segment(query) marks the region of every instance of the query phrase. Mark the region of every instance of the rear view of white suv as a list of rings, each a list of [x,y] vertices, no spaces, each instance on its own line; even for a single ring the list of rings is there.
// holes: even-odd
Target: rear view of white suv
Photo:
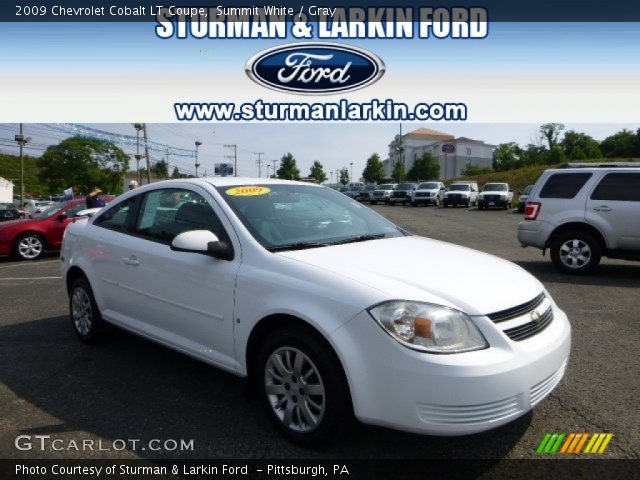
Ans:
[[[522,246],[533,246],[545,250],[549,247],[554,265],[563,272],[577,274],[589,272],[598,265],[602,256],[631,260],[640,260],[640,164],[628,163],[612,163],[608,164],[569,164],[568,168],[548,170],[544,172],[533,188],[526,204],[525,219],[518,227],[518,238]]]

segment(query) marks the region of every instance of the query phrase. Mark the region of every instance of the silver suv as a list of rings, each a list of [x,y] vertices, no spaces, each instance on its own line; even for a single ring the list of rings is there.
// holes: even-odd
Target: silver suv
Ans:
[[[640,260],[640,164],[628,163],[607,163],[603,164],[568,164],[567,168],[546,170],[535,184],[526,202],[525,219],[518,227],[518,239],[522,246],[532,246],[543,250],[550,249],[552,262],[557,268],[566,273],[579,274],[589,272],[598,265],[602,256],[630,260]]]

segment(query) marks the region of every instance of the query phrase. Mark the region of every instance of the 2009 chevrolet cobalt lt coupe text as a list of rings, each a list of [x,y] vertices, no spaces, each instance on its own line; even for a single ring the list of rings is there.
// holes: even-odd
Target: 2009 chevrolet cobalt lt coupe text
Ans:
[[[72,325],[80,339],[89,343],[100,340],[111,323],[249,379],[274,422],[291,440],[312,445],[327,439],[353,412],[360,421],[424,434],[457,435],[482,431],[502,425],[525,413],[552,391],[564,375],[570,348],[570,325],[566,317],[537,279],[510,262],[469,249],[409,234],[353,199],[325,187],[287,181],[227,178],[164,181],[125,193],[91,219],[74,223],[66,231],[62,252],[63,272],[69,294]],[[492,272],[491,283],[474,281],[475,277],[461,272]]]

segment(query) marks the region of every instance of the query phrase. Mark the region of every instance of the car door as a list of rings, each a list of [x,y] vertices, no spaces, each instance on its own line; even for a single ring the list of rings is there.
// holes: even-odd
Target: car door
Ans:
[[[164,188],[147,191],[141,200],[133,235],[124,248],[119,286],[133,297],[136,305],[126,310],[127,322],[138,331],[207,361],[229,369],[236,369],[233,334],[235,281],[240,264],[240,249],[235,232],[215,201],[205,190],[195,186]],[[177,235],[186,231],[209,229],[221,239],[234,245],[235,255],[233,260],[228,261],[197,253],[171,251],[170,243]]]
[[[66,228],[73,220],[74,215],[79,211],[86,208],[84,203],[72,203],[67,205],[49,219],[50,223],[46,233],[48,245],[51,250],[59,250],[61,246],[63,235]]]
[[[640,172],[611,172],[605,174],[600,180],[589,196],[586,205],[586,219],[604,232],[608,240],[609,248],[625,250],[633,250],[640,251]]]

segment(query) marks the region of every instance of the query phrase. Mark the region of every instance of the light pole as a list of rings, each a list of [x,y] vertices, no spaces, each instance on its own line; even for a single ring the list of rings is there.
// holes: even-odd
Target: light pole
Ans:
[[[354,181],[353,174],[353,162],[351,162],[350,165],[350,179],[352,183]]]
[[[136,167],[136,178],[139,185],[141,185],[141,179],[139,167],[139,164],[141,157],[139,149],[139,138],[140,132],[143,128],[143,124],[139,123],[134,123],[133,125],[136,130],[136,153],[135,157],[137,166]]]
[[[24,204],[24,166],[23,151],[24,145],[30,141],[32,137],[24,137],[23,130],[23,125],[24,124],[20,123],[19,128],[19,134],[15,135],[15,140],[19,145],[19,151],[21,170],[21,209]]]
[[[203,145],[201,144],[203,143],[199,141],[195,141],[196,152],[195,161],[195,176],[198,177],[198,169],[200,165],[198,162],[198,152],[199,146]]]
[[[330,171],[330,183],[333,184],[333,171]]]

